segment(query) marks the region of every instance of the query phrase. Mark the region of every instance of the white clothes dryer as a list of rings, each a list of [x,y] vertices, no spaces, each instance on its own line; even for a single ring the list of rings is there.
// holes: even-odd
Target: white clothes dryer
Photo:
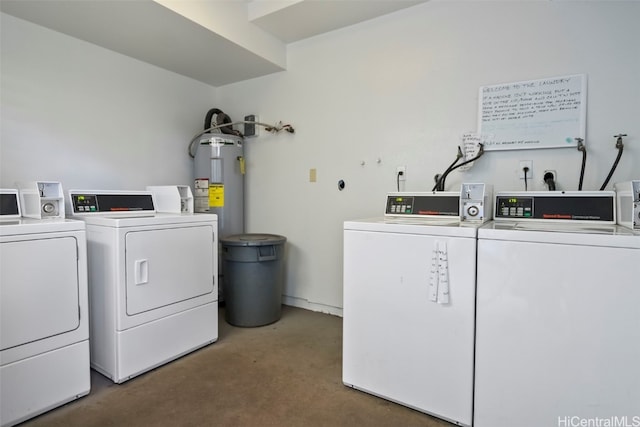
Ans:
[[[2,217],[10,220],[0,220],[0,422],[2,426],[14,425],[87,394],[90,390],[89,345],[89,326],[85,224],[80,221],[60,219],[27,219],[18,217],[17,191],[3,191],[1,197]]]
[[[218,337],[217,268],[218,235],[216,214],[160,214],[155,212],[154,200],[151,192],[131,192],[71,190],[69,194],[74,217],[84,219],[87,229],[88,261],[91,319],[91,367],[116,382],[120,383],[216,341]]]
[[[640,395],[640,311],[637,306],[640,299],[640,234],[614,224],[614,192],[538,193],[499,193],[496,198],[496,220],[478,230],[478,256],[474,427],[526,427],[605,424],[615,417],[622,426],[638,422]]]

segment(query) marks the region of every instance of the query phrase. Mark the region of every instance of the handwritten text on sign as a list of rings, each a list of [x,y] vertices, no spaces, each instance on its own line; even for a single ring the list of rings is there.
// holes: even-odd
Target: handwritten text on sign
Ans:
[[[552,78],[480,87],[479,133],[482,133],[486,150],[498,150],[565,147],[576,146],[575,138],[584,138],[586,123],[586,75],[575,75]]]

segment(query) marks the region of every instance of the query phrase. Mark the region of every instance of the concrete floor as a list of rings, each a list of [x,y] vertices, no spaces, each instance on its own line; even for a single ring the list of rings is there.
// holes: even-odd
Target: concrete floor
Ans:
[[[89,395],[23,423],[26,427],[49,426],[71,427],[110,426],[339,426],[402,426],[451,427],[451,424],[410,409],[344,386],[342,382],[342,318],[284,306],[281,320],[271,325],[255,328],[240,328],[231,326],[224,321],[224,307],[220,313],[219,340],[215,343],[119,385],[92,371],[92,390]]]

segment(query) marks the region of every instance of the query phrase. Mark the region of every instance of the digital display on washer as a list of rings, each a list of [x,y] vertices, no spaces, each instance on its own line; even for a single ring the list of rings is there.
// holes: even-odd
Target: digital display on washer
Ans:
[[[496,217],[507,218],[531,218],[533,215],[533,198],[529,197],[522,197],[511,196],[507,197],[497,197],[496,202]]]
[[[14,216],[19,214],[18,202],[18,198],[17,194],[13,193],[0,193],[0,215],[5,216],[11,215]]]
[[[459,195],[454,196],[424,195],[403,196],[389,195],[387,198],[387,203],[385,213],[388,215],[413,215],[436,216],[459,216]]]
[[[72,194],[72,199],[73,211],[77,213],[110,212],[153,211],[155,210],[151,194]]]
[[[610,222],[614,220],[614,198],[609,196],[534,196],[530,197],[517,195],[496,196],[496,207],[495,218],[567,220],[582,221],[597,221]]]

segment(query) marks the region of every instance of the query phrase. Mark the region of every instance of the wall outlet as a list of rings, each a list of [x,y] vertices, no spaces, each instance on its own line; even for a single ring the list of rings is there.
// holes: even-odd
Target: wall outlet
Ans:
[[[258,128],[259,130],[259,126],[251,123],[245,123],[244,126],[244,131],[243,133],[245,137],[257,137],[259,133]],[[248,115],[244,117],[244,121],[253,122],[258,122],[258,116],[256,115]]]
[[[519,162],[518,172],[517,170],[517,172],[520,179],[524,180],[525,178],[525,173],[523,169],[528,168],[527,172],[526,179],[529,180],[533,178],[533,172],[532,161],[530,160],[523,160]]]
[[[406,170],[406,166],[397,166],[396,169],[396,174],[398,178],[399,181],[406,181],[406,174],[407,174]]]
[[[550,190],[557,190],[557,174],[555,170],[545,170],[542,179],[544,185]],[[545,181],[548,179],[552,180],[549,182]]]

